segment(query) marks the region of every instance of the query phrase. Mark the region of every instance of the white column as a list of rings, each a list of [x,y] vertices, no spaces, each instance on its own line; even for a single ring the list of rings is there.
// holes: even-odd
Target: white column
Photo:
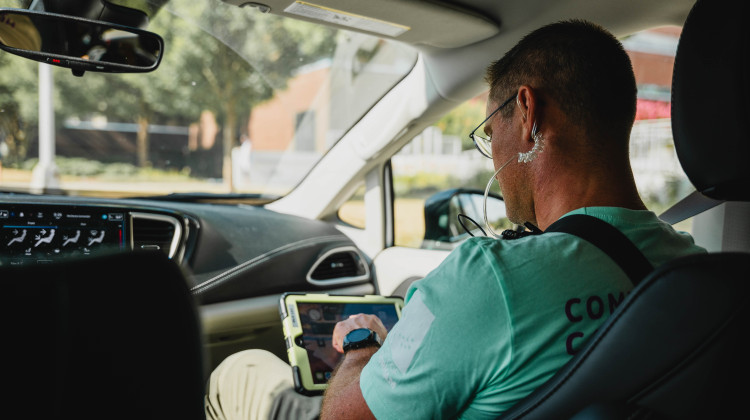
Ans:
[[[59,175],[57,167],[54,160],[55,154],[55,128],[53,94],[53,81],[52,68],[49,64],[39,63],[39,109],[38,113],[39,121],[39,160],[32,173],[31,189],[35,192],[40,193],[47,189],[54,188],[59,188]]]

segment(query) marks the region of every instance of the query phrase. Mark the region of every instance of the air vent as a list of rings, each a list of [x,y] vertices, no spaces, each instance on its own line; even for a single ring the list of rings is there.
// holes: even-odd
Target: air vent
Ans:
[[[178,220],[173,217],[158,214],[144,213],[131,213],[132,217],[133,247],[134,250],[148,249],[157,249],[162,251],[172,259],[177,252],[179,243],[182,233],[182,229]]]
[[[369,269],[363,258],[357,249],[353,247],[344,247],[331,250],[320,256],[308,274],[307,278],[308,282],[317,285],[329,285],[359,282],[363,280],[369,279]]]

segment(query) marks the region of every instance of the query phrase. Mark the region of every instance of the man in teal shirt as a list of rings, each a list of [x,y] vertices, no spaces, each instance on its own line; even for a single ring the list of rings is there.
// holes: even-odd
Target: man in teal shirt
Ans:
[[[456,249],[438,268],[410,288],[402,317],[382,344],[349,350],[332,378],[323,401],[322,418],[494,418],[549,379],[596,330],[634,285],[612,258],[587,241],[565,233],[548,233],[511,240],[472,238]],[[703,252],[688,235],[678,233],[645,208],[637,192],[629,162],[628,143],[636,106],[636,84],[629,58],[618,41],[604,29],[586,22],[572,21],[549,25],[531,33],[487,70],[490,88],[486,121],[471,135],[480,152],[493,160],[509,218],[515,223],[546,229],[557,220],[572,214],[588,214],[608,223],[624,234],[654,266],[690,253]],[[334,331],[333,344],[341,352],[347,333],[364,327],[386,337],[386,332],[375,316],[361,315],[339,323]]]
[[[344,353],[344,340],[354,329],[370,329],[386,340],[380,345],[362,341],[349,348],[330,382],[323,400],[321,418],[495,418],[551,378],[607,318],[633,287],[631,280],[611,258],[593,244],[567,233],[551,232],[508,240],[475,237],[464,242],[435,270],[409,288],[402,318],[388,334],[376,316],[359,315],[336,324],[332,345]],[[545,230],[557,220],[575,214],[586,214],[606,222],[624,234],[654,267],[680,256],[703,251],[688,234],[680,234],[647,210],[638,195],[630,166],[628,144],[636,106],[636,84],[629,58],[616,38],[601,27],[580,20],[552,24],[530,33],[486,71],[490,90],[486,119],[471,135],[480,152],[493,160],[509,218],[515,223]],[[268,352],[250,350],[232,356],[213,372],[206,402],[208,418],[286,417],[317,416],[320,402],[292,392],[289,367]],[[277,384],[271,378],[282,378],[288,382]]]
[[[410,418],[493,418],[530,393],[553,375],[613,311],[633,286],[630,280],[614,261],[593,245],[574,236],[562,233],[548,233],[514,240],[470,239],[450,254],[441,266],[409,290],[402,320],[388,335],[381,349],[375,352],[361,374],[359,385],[369,409],[379,418],[397,418],[404,412],[410,413]],[[676,234],[649,211],[609,207],[587,207],[570,213],[588,214],[611,223],[634,242],[655,266],[679,255],[698,251],[689,236]]]

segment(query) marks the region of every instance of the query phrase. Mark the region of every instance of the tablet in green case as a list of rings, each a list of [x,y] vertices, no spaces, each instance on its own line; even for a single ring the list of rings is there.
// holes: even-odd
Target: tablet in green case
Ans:
[[[328,380],[343,355],[337,352],[332,346],[332,332],[337,322],[359,313],[375,314],[379,317],[388,331],[393,327],[400,317],[404,299],[397,297],[386,297],[374,295],[358,296],[293,293],[285,293],[280,300],[280,312],[289,361],[293,371],[295,388],[298,392],[305,394],[318,394],[326,389]]]

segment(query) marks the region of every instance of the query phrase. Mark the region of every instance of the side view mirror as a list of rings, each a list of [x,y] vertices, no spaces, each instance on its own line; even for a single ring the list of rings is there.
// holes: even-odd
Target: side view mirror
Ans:
[[[452,249],[460,242],[471,236],[483,236],[484,222],[483,204],[484,198],[484,192],[476,189],[464,189],[460,188],[442,191],[431,196],[425,201],[424,209],[425,231],[422,248],[439,249]],[[491,193],[487,199],[487,218],[496,233],[514,226],[506,216],[506,209],[502,197]]]
[[[132,27],[70,16],[19,9],[0,9],[0,49],[13,54],[37,61],[72,69],[74,75],[81,76],[86,71],[122,73],[141,72],[150,72],[157,68],[161,60],[164,44],[163,40],[159,35]]]

